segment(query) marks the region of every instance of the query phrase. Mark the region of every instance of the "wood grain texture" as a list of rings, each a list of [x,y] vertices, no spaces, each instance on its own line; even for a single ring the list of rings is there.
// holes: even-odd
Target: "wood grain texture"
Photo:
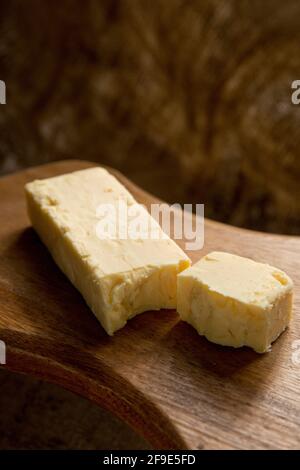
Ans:
[[[295,316],[291,326],[274,345],[271,354],[259,355],[246,348],[236,350],[215,345],[200,337],[189,325],[180,321],[175,311],[147,312],[136,317],[112,338],[107,336],[79,294],[57,267],[31,227],[26,213],[23,189],[25,183],[35,178],[47,177],[87,167],[94,164],[78,161],[66,161],[26,170],[0,180],[0,202],[2,223],[0,229],[0,339],[7,343],[7,369],[32,374],[58,384],[90,399],[111,411],[131,425],[157,448],[228,449],[261,448],[297,448],[300,444],[300,365],[293,361],[293,341],[300,339],[299,306],[299,266],[300,238],[262,234],[235,228],[207,220],[205,227],[205,245],[203,251],[189,253],[194,261],[211,250],[229,251],[273,264],[286,271],[295,281]],[[138,188],[117,172],[111,170],[141,203],[149,204],[156,199]]]

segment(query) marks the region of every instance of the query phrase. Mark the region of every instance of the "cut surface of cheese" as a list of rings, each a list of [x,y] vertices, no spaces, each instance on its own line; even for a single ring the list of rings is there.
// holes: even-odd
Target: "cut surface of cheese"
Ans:
[[[250,259],[223,252],[211,252],[194,265],[178,275],[177,286],[177,309],[181,318],[194,326],[200,335],[204,335],[209,340],[218,344],[236,347],[248,346],[260,353],[270,350],[271,343],[285,330],[291,318],[292,312],[292,296],[293,284],[290,278],[282,271],[269,265],[256,262]]]
[[[174,241],[164,234],[158,224],[142,206],[138,205],[133,197],[118,180],[103,168],[93,168],[51,178],[28,183],[25,188],[29,216],[33,226],[51,254],[57,264],[79,291],[106,331],[110,335],[124,326],[129,318],[148,310],[157,310],[163,308],[176,308],[176,297],[177,273],[190,266],[190,260]],[[128,225],[135,219],[129,216],[130,209],[138,209],[140,225],[144,228],[135,236],[119,236],[119,231],[114,231],[117,222],[118,227],[124,223]],[[108,209],[107,224],[114,233],[99,231],[99,213]],[[123,212],[120,222],[112,217],[114,209],[117,216],[121,205]],[[153,231],[157,236],[151,236]]]

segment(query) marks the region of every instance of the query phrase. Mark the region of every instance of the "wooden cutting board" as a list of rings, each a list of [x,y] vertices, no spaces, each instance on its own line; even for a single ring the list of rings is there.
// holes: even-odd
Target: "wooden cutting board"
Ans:
[[[48,177],[92,166],[89,162],[66,161],[29,169],[0,179],[0,201],[1,215],[0,238],[0,339],[7,344],[7,365],[1,366],[12,370],[31,374],[58,384],[89,399],[110,410],[142,434],[156,448],[190,449],[298,448],[300,444],[300,272],[299,268],[300,238],[264,234],[235,228],[207,220],[205,227],[205,246],[201,252],[188,252],[194,262],[211,250],[229,251],[274,265],[286,271],[295,281],[295,302],[293,323],[274,345],[271,353],[260,355],[246,348],[236,350],[215,345],[200,337],[192,327],[180,321],[175,311],[146,312],[128,322],[127,326],[112,337],[108,337],[79,294],[57,267],[30,225],[26,212],[23,189],[25,183],[36,178]],[[157,200],[137,187],[116,171],[111,170],[139,201],[147,205]]]

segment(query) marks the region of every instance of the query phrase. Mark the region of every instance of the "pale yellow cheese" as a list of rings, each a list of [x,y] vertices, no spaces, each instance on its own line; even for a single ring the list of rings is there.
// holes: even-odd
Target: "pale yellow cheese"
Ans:
[[[112,334],[125,325],[128,319],[139,313],[149,310],[165,308],[176,308],[176,275],[190,265],[190,260],[180,248],[169,237],[151,238],[151,231],[155,229],[163,233],[158,225],[145,209],[141,209],[142,218],[149,223],[149,232],[136,239],[124,238],[99,237],[96,229],[98,221],[97,209],[100,204],[118,205],[120,200],[128,207],[137,203],[130,193],[106,170],[98,167],[43,180],[36,180],[25,186],[29,216],[33,226],[59,266],[81,293],[92,310],[108,334]]]
[[[255,262],[249,259],[223,252],[211,252],[194,265],[178,275],[177,286],[177,309],[181,318],[195,327],[199,334],[218,344],[236,347],[247,345],[260,353],[270,350],[270,345],[286,328],[291,318],[292,312],[292,294],[293,284],[291,280],[284,272],[269,265]]]

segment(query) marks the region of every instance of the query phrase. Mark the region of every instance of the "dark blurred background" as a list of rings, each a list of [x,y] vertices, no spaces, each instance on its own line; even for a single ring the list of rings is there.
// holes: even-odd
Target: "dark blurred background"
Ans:
[[[115,167],[145,189],[170,202],[205,202],[206,216],[235,225],[267,231],[290,234],[300,234],[300,107],[291,103],[291,82],[300,78],[300,0],[111,0],[62,0],[55,2],[48,0],[0,0],[0,79],[7,83],[7,105],[0,105],[0,173],[4,174],[29,166],[61,159],[86,159]],[[0,428],[0,446],[34,446],[30,423],[39,409],[48,407],[44,394],[44,384],[21,382],[26,390],[41,390],[39,407],[30,409],[32,414],[16,425],[13,407],[29,406],[26,394],[11,400],[9,406],[1,397],[0,414],[6,430]],[[104,445],[103,435],[120,435],[114,429],[122,424],[107,424],[106,416],[89,404],[91,422],[105,426],[92,443],[92,447]],[[67,414],[69,400],[80,400],[55,388],[47,394],[59,400],[55,421],[68,423]],[[138,446],[136,439],[125,426],[115,446]],[[38,440],[36,445],[55,447],[51,437],[59,432],[60,424],[54,430],[50,425],[42,442]],[[1,373],[2,381],[13,390],[20,378]],[[61,446],[71,446],[75,439],[64,431]],[[39,436],[42,421],[36,420],[35,435]],[[27,436],[24,441],[17,436],[22,428]],[[78,439],[84,448],[87,441]],[[84,426],[80,432],[85,435]]]
[[[50,0],[0,1],[0,77],[7,84],[7,104],[0,107],[0,168],[2,173],[58,159],[80,158],[107,164],[117,168],[143,187],[170,202],[205,202],[207,216],[236,225],[283,233],[300,233],[300,162],[300,107],[291,104],[291,81],[300,78],[300,4],[298,0],[156,0],[152,1],[126,0],[60,0],[58,4]]]

